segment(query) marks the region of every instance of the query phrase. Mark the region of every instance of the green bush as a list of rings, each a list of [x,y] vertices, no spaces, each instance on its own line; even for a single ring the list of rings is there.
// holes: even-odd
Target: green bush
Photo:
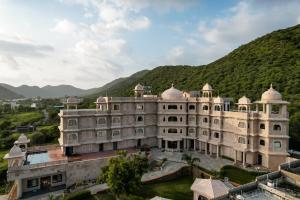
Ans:
[[[64,198],[64,200],[80,200],[92,198],[92,196],[90,192],[91,191],[85,190],[83,191],[72,193]]]
[[[36,132],[32,134],[30,138],[31,142],[31,143],[35,145],[36,144],[41,144],[45,143],[47,138],[46,135],[40,132]]]

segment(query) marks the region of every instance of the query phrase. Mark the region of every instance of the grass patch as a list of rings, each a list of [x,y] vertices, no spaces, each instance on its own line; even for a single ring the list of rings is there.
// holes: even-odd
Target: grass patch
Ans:
[[[143,185],[141,189],[136,192],[135,194],[143,199],[150,199],[154,197],[154,196],[158,196],[171,199],[174,200],[189,200],[193,198],[193,194],[190,188],[193,182],[193,178],[189,176],[185,176],[175,180],[161,183],[147,184]],[[111,194],[107,192],[108,193],[103,193],[97,194],[97,198],[103,200],[115,200],[114,196]]]
[[[230,179],[229,180],[239,184],[243,184],[248,183],[254,181],[256,177],[262,175],[266,173],[262,172],[250,172],[240,168],[234,166],[229,165],[222,167],[220,171],[220,175],[222,178],[227,177]]]

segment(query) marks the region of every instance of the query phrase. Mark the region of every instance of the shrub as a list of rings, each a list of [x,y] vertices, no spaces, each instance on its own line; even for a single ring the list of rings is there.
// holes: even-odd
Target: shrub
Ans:
[[[91,191],[85,190],[82,191],[73,193],[65,197],[64,200],[79,200],[88,199],[92,197],[91,193],[89,192]]]

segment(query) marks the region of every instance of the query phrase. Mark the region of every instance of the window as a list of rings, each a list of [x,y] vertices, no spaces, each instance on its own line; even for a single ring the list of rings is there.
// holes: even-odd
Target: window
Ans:
[[[39,183],[39,180],[37,179],[29,179],[31,180],[27,180],[27,188],[37,187]]]
[[[102,124],[100,125],[106,124],[106,118],[98,118],[97,120],[97,124]]]
[[[165,105],[163,105],[163,109],[165,110]]]
[[[265,129],[265,124],[261,123],[260,125],[260,129]]]
[[[113,117],[112,119],[112,123],[115,124],[117,124],[121,122],[121,121],[120,117]]]
[[[107,132],[103,131],[98,131],[96,135],[97,135],[97,138],[100,138],[106,135],[104,134]]]
[[[214,124],[219,124],[219,119],[214,119],[213,123],[214,121]]]
[[[281,149],[281,142],[279,141],[274,141],[273,145],[275,150]]]
[[[275,124],[273,127],[273,130],[276,131],[281,131],[281,126],[279,124]]]
[[[183,105],[180,105],[180,109],[181,111],[183,107],[181,106]]]
[[[279,114],[280,112],[280,106],[278,105],[271,105],[271,113],[274,114]]]
[[[188,132],[191,133],[195,133],[195,129],[194,128],[190,128]]]
[[[204,123],[208,123],[208,118],[204,117],[203,120]]]
[[[107,106],[105,105],[100,104],[99,106],[99,110],[104,111],[108,110],[107,109]]]
[[[77,126],[77,120],[75,119],[69,119],[68,121],[68,125],[69,127],[76,126]]]
[[[173,128],[169,129],[168,128],[168,133],[177,133],[177,129],[171,129]]]
[[[175,116],[169,116],[168,118],[168,122],[177,122],[177,117]]]
[[[137,110],[144,110],[144,106],[141,104],[137,104],[136,107]]]
[[[214,108],[215,111],[221,111],[221,107],[219,105],[215,105]]]
[[[143,116],[138,116],[136,119],[137,122],[142,122],[143,120]]]
[[[248,111],[247,110],[247,107],[245,106],[240,106],[239,109],[239,111],[244,112]]]
[[[165,116],[163,119],[164,123],[165,121]]]
[[[260,145],[265,146],[265,141],[263,140],[258,141],[260,142]]]
[[[113,137],[121,135],[120,134],[120,130],[114,130],[113,129],[112,134]]]
[[[239,128],[245,128],[246,126],[244,122],[239,122],[238,125]]]
[[[163,133],[165,133],[165,129],[163,129]]]
[[[120,110],[120,105],[118,104],[113,104],[113,110],[117,111]]]
[[[243,137],[239,137],[238,139],[238,143],[245,144],[246,144],[246,139]]]
[[[190,116],[189,118],[189,122],[193,122],[197,120],[196,119],[194,116]]]
[[[182,117],[180,117],[180,122],[182,122]]]
[[[189,110],[195,110],[195,105],[189,105]]]
[[[137,128],[136,131],[137,134],[143,134],[144,133],[144,129],[142,128]]]
[[[52,183],[57,183],[62,182],[62,174],[56,174],[58,175],[53,175],[52,178]]]
[[[202,133],[205,137],[206,136],[208,135],[207,131],[203,131]]]
[[[214,135],[215,138],[219,138],[219,133],[217,132],[215,132]]]
[[[177,110],[177,105],[168,105],[168,109],[171,110]]]
[[[208,110],[210,108],[206,105],[205,105],[201,108],[204,110]]]
[[[180,129],[180,133],[182,133],[182,129]]]
[[[77,141],[77,135],[73,133],[73,134],[68,135],[68,141]]]

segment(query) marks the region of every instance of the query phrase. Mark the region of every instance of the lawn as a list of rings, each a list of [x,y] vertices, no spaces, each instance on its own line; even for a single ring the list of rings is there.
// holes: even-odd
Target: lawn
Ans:
[[[240,168],[233,166],[228,165],[226,166],[225,166],[221,169],[220,174],[222,178],[227,177],[229,178],[229,180],[239,184],[243,184],[248,183],[255,180],[256,177],[262,175],[266,173],[260,172],[250,172]]]
[[[42,119],[43,118],[43,114],[40,112],[23,112],[25,113],[8,114],[2,115],[0,119],[0,124],[6,120],[11,122],[13,126],[20,125],[24,125],[38,121]]]
[[[175,180],[167,182],[150,184],[143,185],[141,189],[136,192],[136,195],[144,198],[145,199],[150,199],[154,197],[154,196],[158,196],[171,199],[174,200],[189,200],[193,198],[193,194],[190,188],[193,182],[193,181],[192,177],[188,176],[184,176]],[[108,193],[103,193],[105,194],[99,194],[97,195],[97,199],[104,200],[115,200],[113,196],[114,195],[112,195]]]

